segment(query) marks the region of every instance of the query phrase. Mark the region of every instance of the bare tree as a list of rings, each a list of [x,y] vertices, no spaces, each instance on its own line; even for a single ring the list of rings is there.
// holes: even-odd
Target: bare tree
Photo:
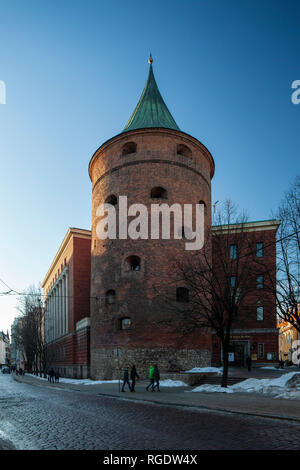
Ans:
[[[294,182],[284,196],[281,202],[276,216],[281,220],[281,225],[278,231],[277,271],[277,283],[271,287],[276,294],[277,312],[278,316],[283,320],[291,324],[300,332],[300,176],[297,176]]]
[[[45,353],[44,334],[44,310],[42,306],[42,293],[40,287],[30,286],[23,294],[19,300],[18,309],[20,313],[20,320],[18,324],[16,338],[19,347],[23,352],[26,359],[27,370],[31,372],[38,373],[45,369],[45,361],[46,357]]]
[[[163,301],[171,315],[163,321],[180,336],[183,345],[188,337],[198,331],[213,330],[220,340],[222,346],[223,360],[223,366],[222,387],[227,387],[228,375],[228,362],[231,331],[234,326],[242,327],[243,323],[247,322],[249,310],[253,311],[253,306],[257,304],[258,299],[257,288],[257,278],[259,274],[265,276],[268,269],[261,258],[258,262],[255,258],[255,232],[247,231],[247,218],[245,214],[238,215],[235,207],[229,199],[222,209],[215,214],[213,227],[207,230],[204,247],[199,251],[187,254],[184,262],[174,263],[174,275],[170,283],[170,291],[167,295],[163,295]],[[272,314],[272,306],[265,304],[265,315]],[[175,300],[174,291],[175,285],[177,296]]]

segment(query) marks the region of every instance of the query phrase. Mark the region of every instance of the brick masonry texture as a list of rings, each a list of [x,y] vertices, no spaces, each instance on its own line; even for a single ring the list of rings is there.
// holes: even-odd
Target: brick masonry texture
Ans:
[[[150,213],[151,204],[166,202],[169,206],[174,203],[187,204],[196,204],[202,199],[207,207],[207,214],[211,213],[211,196],[210,179],[214,170],[212,157],[202,144],[195,139],[181,132],[159,129],[145,129],[122,134],[104,144],[94,155],[90,164],[90,174],[93,186],[92,215],[91,298],[99,297],[91,303],[91,378],[101,378],[113,374],[115,359],[108,359],[116,348],[122,350],[126,360],[144,369],[154,355],[162,370],[168,370],[170,360],[176,350],[180,357],[185,357],[181,350],[194,351],[193,359],[185,360],[181,359],[182,367],[190,367],[190,362],[205,365],[209,365],[211,342],[209,332],[196,331],[184,338],[184,344],[179,334],[165,324],[167,312],[159,294],[162,292],[175,298],[176,285],[170,285],[170,274],[174,269],[174,265],[185,256],[184,240],[99,240],[96,235],[96,227],[99,219],[96,215],[97,207],[111,195],[128,197],[128,205],[139,203],[146,205]],[[127,271],[125,259],[132,254],[141,258],[141,271]],[[162,187],[167,190],[167,199],[158,200],[150,198],[151,188]],[[124,144],[134,141],[137,146],[136,153],[123,156],[122,151]],[[106,305],[105,293],[111,289],[116,291],[116,302],[112,305]],[[130,316],[133,327],[129,330],[120,330],[120,319]],[[177,154],[177,147],[181,144],[188,146],[192,152],[192,157]],[[206,227],[211,224],[210,215],[205,218]]]
[[[210,364],[211,356],[211,351],[203,349],[201,350],[163,348],[147,349],[143,348],[135,349],[111,349],[105,348],[92,351],[91,362],[92,366],[91,375],[95,377],[101,372],[101,378],[106,380],[119,378],[119,374],[123,378],[123,368],[126,366],[130,368],[135,363],[139,375],[141,379],[148,378],[149,369],[150,365],[158,364],[160,371],[172,373],[172,378],[180,376],[175,374],[179,370],[186,370],[195,367],[204,367]]]

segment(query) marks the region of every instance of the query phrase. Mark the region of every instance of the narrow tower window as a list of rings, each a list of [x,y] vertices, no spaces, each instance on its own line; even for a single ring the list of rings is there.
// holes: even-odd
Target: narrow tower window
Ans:
[[[136,153],[137,149],[137,147],[136,143],[132,142],[127,142],[122,148],[122,156],[128,155],[131,154]]]
[[[121,318],[120,321],[120,329],[123,330],[130,329],[131,327],[132,321],[131,323],[131,318],[127,317],[123,318]]]
[[[190,158],[192,157],[192,152],[190,148],[183,144],[179,144],[178,146],[177,144],[177,154],[180,155]]]
[[[138,256],[134,255],[127,257],[125,261],[127,265],[127,269],[131,271],[140,271],[141,267],[141,260]]]
[[[151,198],[156,199],[167,199],[167,190],[162,187],[155,187],[151,189]]]
[[[106,304],[111,305],[111,304],[115,304],[115,299],[116,295],[115,290],[108,290],[106,293]]]
[[[105,199],[105,203],[110,204],[114,206],[117,205],[118,201],[117,197],[113,194],[111,195],[110,195]]]

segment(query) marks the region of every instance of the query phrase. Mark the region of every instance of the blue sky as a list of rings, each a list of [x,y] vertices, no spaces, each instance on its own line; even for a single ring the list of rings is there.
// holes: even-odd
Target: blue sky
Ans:
[[[291,103],[291,83],[300,78],[299,60],[300,46],[300,5],[298,1],[239,0],[157,1],[96,1],[88,0],[12,1],[1,4],[0,29],[0,79],[7,84],[7,103],[0,106],[0,205],[2,217],[0,236],[0,278],[19,291],[42,280],[69,226],[91,228],[91,186],[87,169],[90,158],[99,145],[122,130],[139,99],[148,74],[148,58],[150,50],[154,58],[154,72],[160,91],[179,127],[205,144],[215,158],[216,170],[212,185],[212,199],[222,201],[229,197],[248,212],[250,220],[268,219],[299,169],[299,140],[300,107]],[[16,298],[0,296],[0,330],[9,328],[15,315]]]

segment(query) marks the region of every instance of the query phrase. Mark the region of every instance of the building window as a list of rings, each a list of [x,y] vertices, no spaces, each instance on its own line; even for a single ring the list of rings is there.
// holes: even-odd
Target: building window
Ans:
[[[125,318],[121,318],[120,321],[120,328],[121,330],[125,330],[130,329],[132,324],[131,319],[132,318],[126,317]]]
[[[141,267],[141,260],[138,256],[134,255],[133,255],[126,258],[125,262],[127,266],[127,270],[134,271],[140,271]]]
[[[258,359],[263,359],[264,357],[264,344],[262,343],[258,343]]]
[[[109,196],[108,196],[105,201],[105,203],[110,204],[114,206],[116,206],[118,202],[118,201],[117,197],[113,194]]]
[[[108,290],[106,293],[106,297],[105,298],[106,300],[106,304],[111,305],[111,304],[115,304],[115,300],[116,296],[115,290]]]
[[[259,275],[258,277],[257,275],[256,281],[257,289],[263,289],[264,287],[264,277],[263,275]]]
[[[127,142],[122,148],[122,156],[129,155],[137,152],[137,147],[136,143],[132,142]]]
[[[192,152],[190,148],[185,145],[181,144],[177,145],[177,154],[180,155],[190,158],[192,157]]]
[[[231,276],[231,287],[234,288],[236,284],[236,276]]]
[[[156,199],[167,199],[167,193],[166,189],[165,189],[161,187],[156,187],[151,189],[151,198]]]
[[[188,303],[189,301],[189,291],[187,288],[183,287],[178,287],[176,290],[176,301],[179,302]]]
[[[261,305],[259,303],[256,309],[257,315],[257,321],[263,321],[264,319],[264,307]]]
[[[230,259],[237,259],[237,245],[230,245]]]
[[[262,242],[258,242],[257,244],[256,242],[256,257],[263,257],[263,244]]]

